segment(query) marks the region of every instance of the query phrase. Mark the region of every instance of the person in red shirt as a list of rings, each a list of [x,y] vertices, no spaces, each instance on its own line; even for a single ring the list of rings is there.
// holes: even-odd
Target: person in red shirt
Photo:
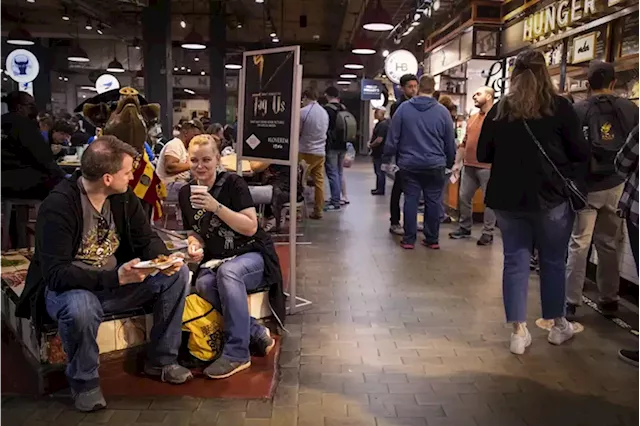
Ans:
[[[494,101],[494,90],[488,87],[481,87],[473,95],[474,104],[480,111],[469,118],[467,125],[465,138],[458,151],[458,155],[463,157],[463,166],[461,179],[459,201],[460,217],[458,230],[450,233],[449,237],[453,239],[469,238],[471,234],[472,222],[472,200],[478,188],[482,188],[483,193],[486,192],[487,185],[490,175],[490,164],[482,163],[478,161],[476,152],[478,140],[486,114],[492,108]],[[476,244],[484,246],[492,244],[496,218],[494,212],[486,206],[484,214],[484,224],[482,235]]]

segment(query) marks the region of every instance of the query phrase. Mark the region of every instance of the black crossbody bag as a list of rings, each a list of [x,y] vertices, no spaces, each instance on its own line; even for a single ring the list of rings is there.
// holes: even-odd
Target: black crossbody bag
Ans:
[[[573,211],[577,212],[585,208],[588,204],[587,198],[578,188],[574,181],[564,176],[557,167],[553,161],[548,155],[538,140],[533,133],[525,120],[522,120],[527,131],[542,155],[552,168],[557,175],[563,180],[564,192]]]

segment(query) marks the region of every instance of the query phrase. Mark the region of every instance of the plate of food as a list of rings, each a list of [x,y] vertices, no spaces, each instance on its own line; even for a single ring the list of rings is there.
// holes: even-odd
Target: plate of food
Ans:
[[[140,262],[133,266],[134,268],[143,269],[156,269],[163,270],[168,268],[177,263],[182,263],[183,259],[179,257],[171,256],[161,255],[156,258],[152,260],[144,261]]]

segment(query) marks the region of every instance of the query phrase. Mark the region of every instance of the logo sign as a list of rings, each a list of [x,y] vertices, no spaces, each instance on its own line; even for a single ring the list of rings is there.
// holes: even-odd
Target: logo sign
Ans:
[[[96,81],[95,87],[98,93],[99,94],[103,93],[107,91],[121,88],[118,79],[114,76],[110,74],[102,74]]]
[[[595,0],[562,0],[551,4],[545,8],[532,14],[525,18],[523,29],[523,41],[529,41],[541,37],[557,30],[561,30],[586,17],[596,13]]]
[[[10,52],[6,60],[6,74],[18,83],[25,83],[33,81],[39,73],[39,62],[33,53],[25,49],[17,49]]]
[[[394,83],[399,84],[401,77],[406,74],[416,74],[418,71],[418,61],[412,53],[406,50],[397,50],[388,55],[385,61],[385,73],[390,80]]]
[[[589,61],[595,58],[596,38],[597,38],[596,31],[589,33],[573,39],[573,54],[572,63],[574,64]]]
[[[366,101],[376,100],[381,98],[382,93],[382,89],[381,84],[377,80],[367,79],[361,79],[361,100]]]
[[[25,92],[31,94],[29,95],[33,96],[33,83],[31,82],[25,82],[23,83],[19,83],[19,91]]]

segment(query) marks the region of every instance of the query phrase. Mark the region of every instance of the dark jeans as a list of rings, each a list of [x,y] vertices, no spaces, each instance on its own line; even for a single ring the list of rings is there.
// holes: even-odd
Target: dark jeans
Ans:
[[[346,151],[330,150],[326,153],[325,165],[325,169],[329,182],[330,191],[331,195],[330,199],[330,203],[338,207],[340,206],[341,185],[343,173],[343,164]]]
[[[386,185],[386,176],[385,172],[381,169],[382,163],[382,158],[377,158],[373,157],[373,164],[374,170],[376,177],[376,182],[375,191],[384,194]]]
[[[544,319],[553,319],[565,316],[565,283],[566,257],[575,214],[574,215],[567,202],[548,210],[531,212],[495,211],[502,236],[504,257],[503,278],[503,298],[507,322],[525,322],[527,317],[527,299],[530,270],[530,260],[534,243],[539,255],[542,315]]]
[[[400,205],[400,199],[403,192],[402,175],[403,171],[399,170],[395,173],[394,179],[394,183],[392,189],[390,201],[390,219],[391,225],[399,225],[401,216]]]
[[[630,245],[635,262],[636,266],[636,271],[638,268],[638,253],[639,247],[638,230],[638,226],[636,225],[627,217],[626,220],[627,227]]]
[[[62,292],[46,291],[46,308],[49,315],[58,322],[59,335],[68,358],[66,374],[72,389],[77,392],[89,390],[98,386],[99,349],[96,339],[99,327],[104,314],[119,312],[139,307],[155,298],[153,326],[150,333],[150,342],[147,348],[147,360],[154,366],[168,365],[176,362],[181,340],[181,324],[185,298],[188,290],[189,269],[184,265],[177,273],[170,277],[160,274],[147,278],[143,283],[123,285],[115,289],[95,293],[84,289],[75,289]]]
[[[403,243],[414,244],[417,237],[417,218],[420,195],[423,194],[425,203],[424,222],[424,233],[426,244],[436,244],[439,240],[440,216],[442,209],[442,195],[445,177],[445,168],[442,167],[416,173],[407,171],[403,171],[403,191],[405,195],[404,204],[404,234]]]
[[[215,271],[204,269],[200,271],[196,281],[196,289],[198,294],[212,304],[215,309],[223,315],[224,330],[226,339],[222,356],[232,361],[242,362],[250,360],[249,345],[251,335],[258,338],[265,330],[249,315],[247,297],[247,291],[255,290],[262,284],[264,272],[264,261],[261,254],[256,252],[244,254],[224,263]]]

